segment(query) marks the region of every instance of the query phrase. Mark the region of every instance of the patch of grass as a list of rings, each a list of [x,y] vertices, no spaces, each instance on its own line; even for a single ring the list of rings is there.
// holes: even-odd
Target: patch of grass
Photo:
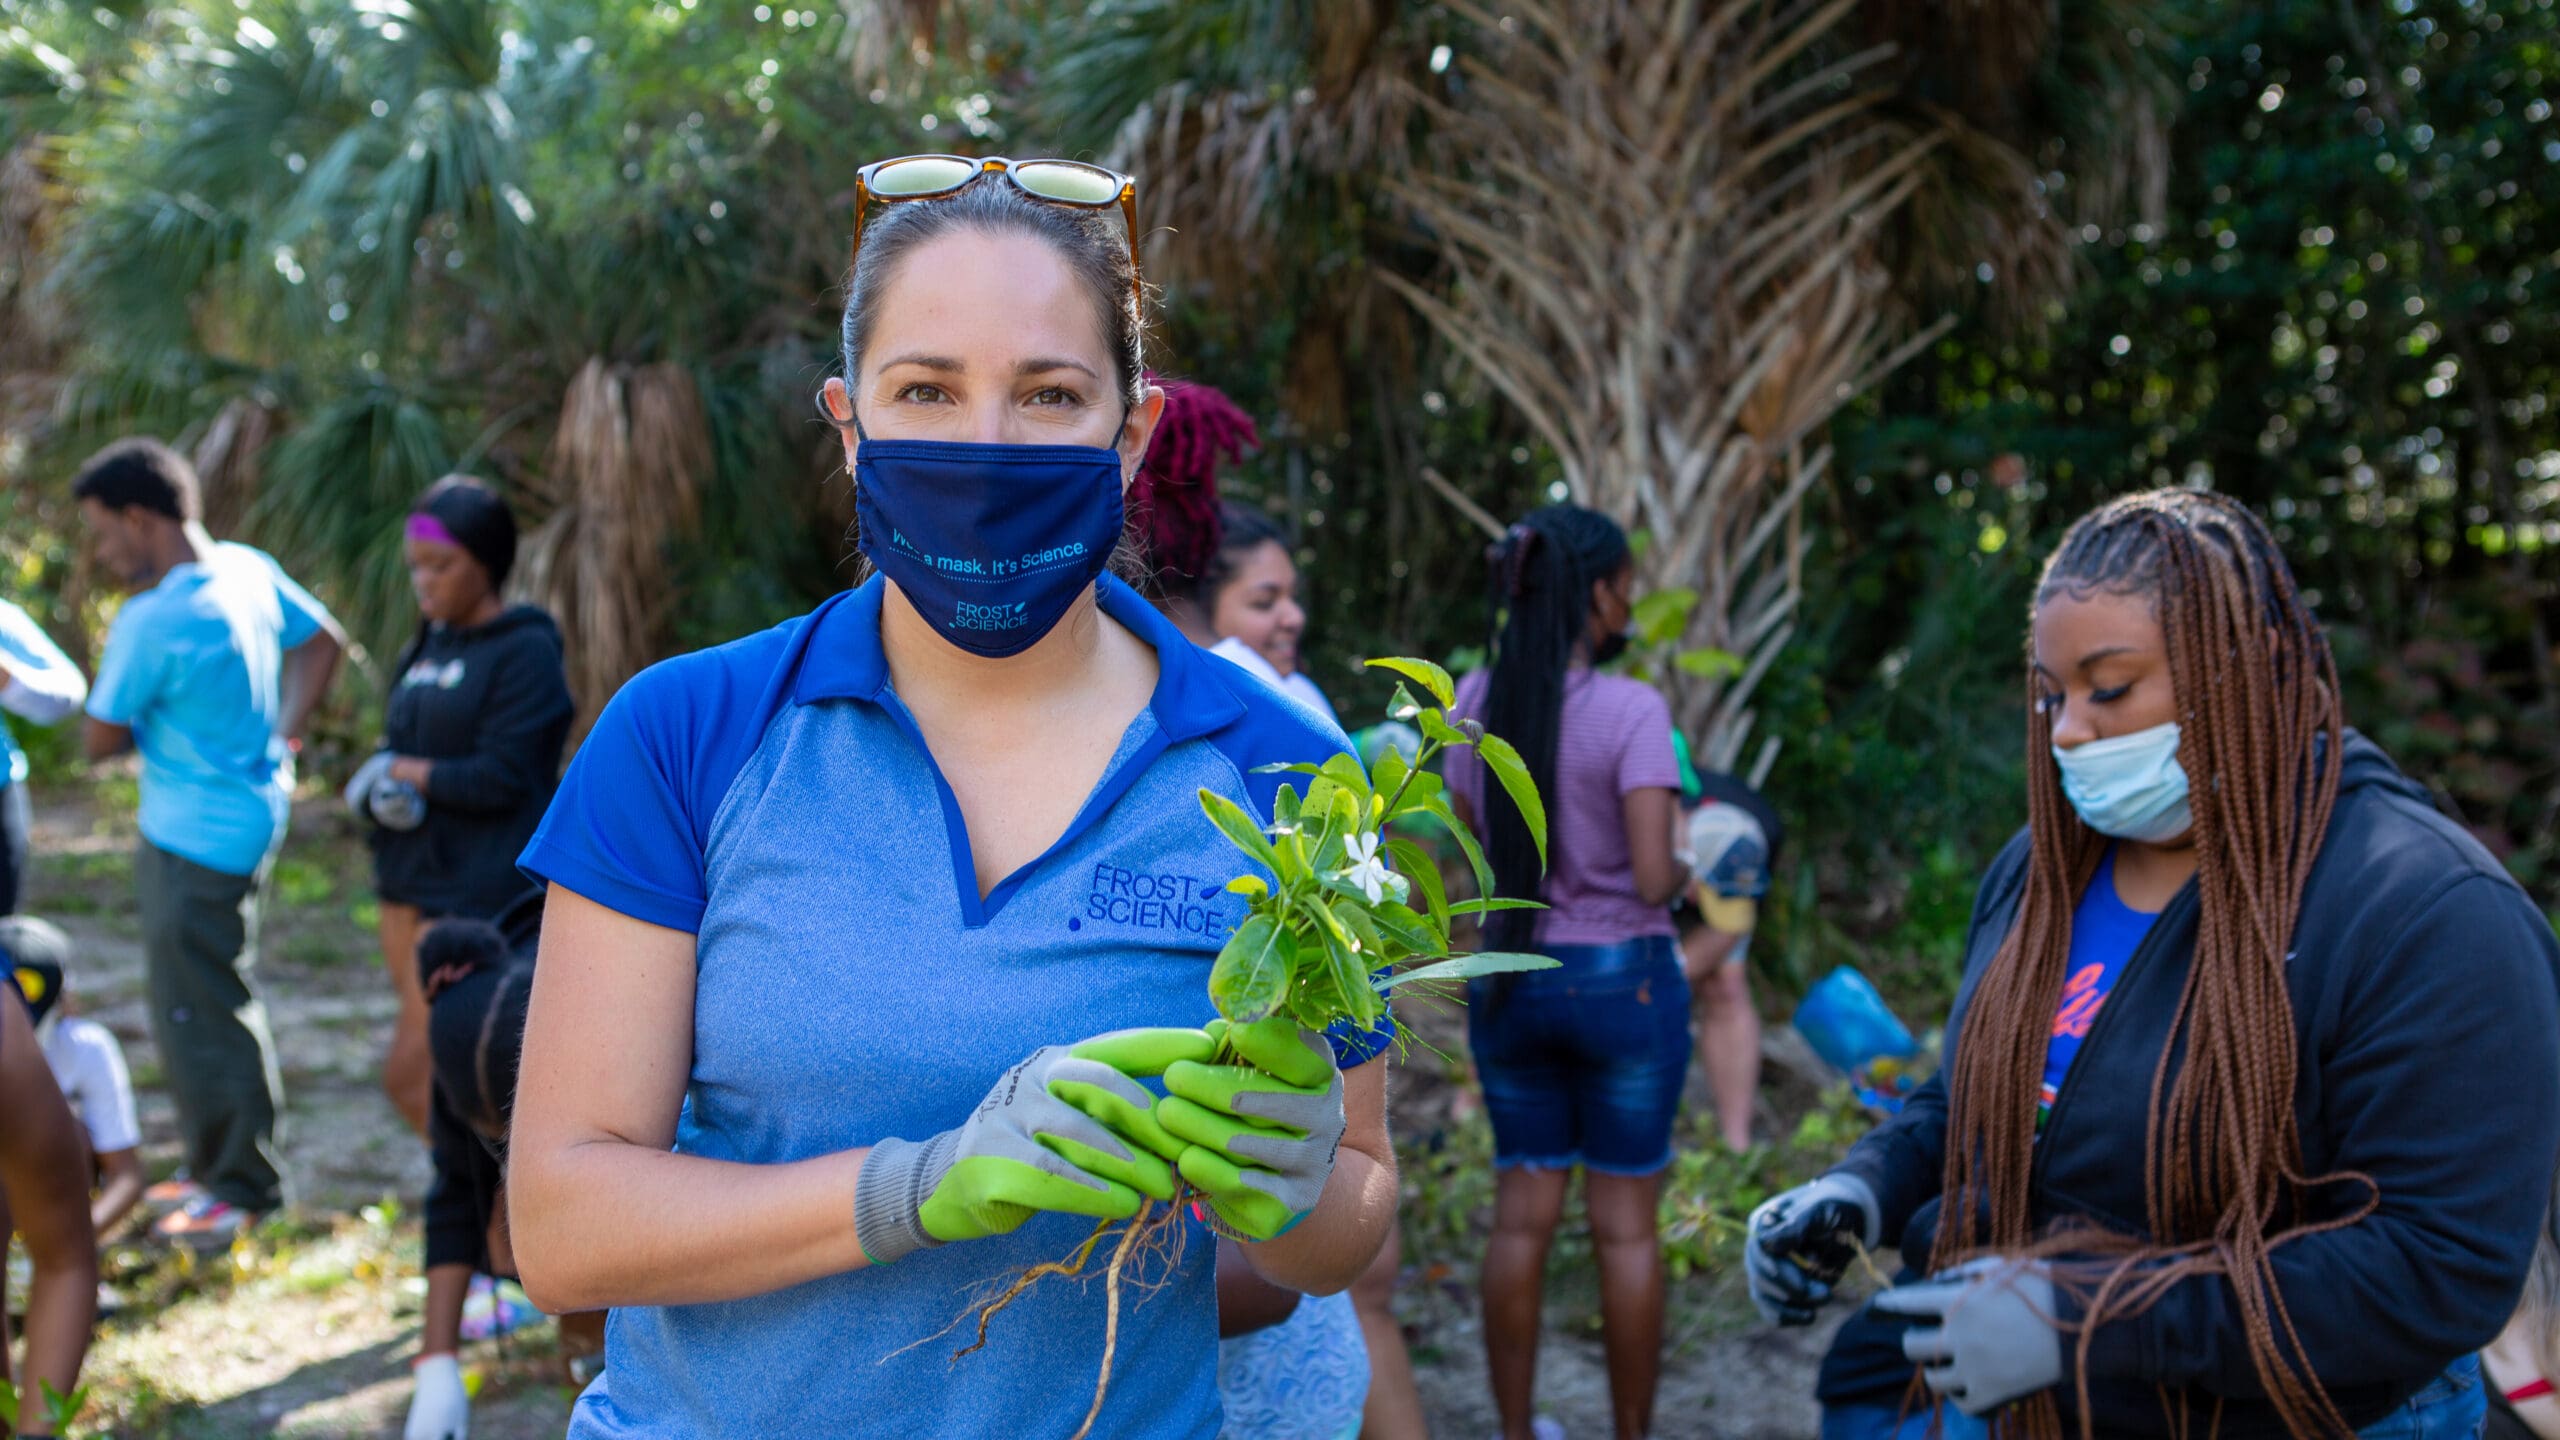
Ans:
[[[290,964],[313,969],[329,968],[357,958],[369,958],[371,952],[360,947],[351,948],[344,935],[321,930],[303,929],[294,932],[285,938],[280,948],[281,957]]]
[[[273,878],[276,896],[284,905],[299,909],[323,905],[337,892],[338,880],[325,866],[289,856],[277,862]]]
[[[109,833],[125,824],[138,809],[140,797],[138,774],[127,769],[112,769],[99,774],[94,785],[94,795],[100,812],[96,827],[97,833]]]

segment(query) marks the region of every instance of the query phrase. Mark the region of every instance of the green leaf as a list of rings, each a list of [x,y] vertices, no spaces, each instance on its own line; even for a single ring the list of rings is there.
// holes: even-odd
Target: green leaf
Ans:
[[[1389,820],[1427,811],[1431,801],[1445,794],[1445,785],[1441,777],[1426,771],[1414,773],[1404,788],[1404,796],[1385,817]]]
[[[1270,841],[1261,828],[1243,808],[1224,796],[1203,788],[1198,793],[1204,811],[1216,826],[1249,857],[1259,861],[1276,874],[1280,869],[1279,858]]]
[[[1222,1015],[1232,1024],[1250,1024],[1268,1017],[1286,997],[1298,958],[1296,941],[1287,928],[1267,914],[1253,914],[1232,934],[1215,961],[1208,982],[1209,997]]]
[[[1396,688],[1387,713],[1391,719],[1410,722],[1416,718],[1424,708],[1404,684],[1399,683]]]
[[[1425,917],[1403,904],[1386,903],[1370,909],[1369,916],[1387,950],[1379,957],[1382,963],[1393,963],[1419,956],[1435,957],[1445,953],[1446,948]]]
[[[1356,1027],[1364,1030],[1374,1025],[1384,1007],[1377,991],[1370,982],[1369,968],[1350,947],[1348,935],[1341,916],[1327,910],[1327,916],[1333,923],[1323,930],[1327,978],[1344,1002],[1342,1010],[1326,1017],[1327,1025],[1310,1026],[1321,1030],[1335,1020],[1348,1020]]]
[[[1731,651],[1710,647],[1703,647],[1681,651],[1675,655],[1673,662],[1675,668],[1687,675],[1710,679],[1725,679],[1740,675],[1746,667],[1743,658]]]
[[[1541,910],[1549,908],[1541,902],[1505,897],[1492,897],[1459,902],[1449,908],[1453,916],[1466,917],[1501,911],[1524,910]]]
[[[1224,888],[1228,892],[1257,898],[1269,894],[1269,887],[1260,877],[1251,875],[1242,875],[1228,882]]]
[[[1414,981],[1436,982],[1461,981],[1487,975],[1559,968],[1559,962],[1552,957],[1512,952],[1483,952],[1453,957],[1377,980],[1373,984],[1380,992]]]
[[[1535,842],[1543,869],[1547,854],[1545,809],[1523,759],[1510,743],[1487,733],[1477,743],[1477,753],[1520,812]]]
[[[1368,667],[1386,669],[1406,677],[1423,686],[1444,710],[1454,704],[1454,686],[1447,671],[1435,663],[1415,658],[1377,658],[1366,661]]]
[[[1450,746],[1464,746],[1474,743],[1473,739],[1448,721],[1441,711],[1424,708],[1414,721],[1428,739]]]
[[[1435,795],[1424,810],[1440,822],[1458,842],[1469,863],[1477,885],[1477,892],[1480,897],[1491,897],[1495,891],[1494,879],[1489,865],[1475,836],[1455,815],[1445,795]]]
[[[1636,601],[1631,610],[1631,620],[1641,644],[1659,646],[1675,641],[1685,629],[1699,598],[1697,590],[1680,587],[1669,587],[1650,591]]]
[[[1364,810],[1373,793],[1369,776],[1355,755],[1347,753],[1337,753],[1326,760],[1321,768],[1321,774],[1356,795]]]
[[[57,1435],[68,1436],[73,1422],[85,1405],[90,1393],[90,1387],[79,1387],[66,1396],[48,1380],[39,1379],[38,1383],[43,1400]]]
[[[1390,837],[1385,843],[1391,865],[1411,882],[1424,901],[1427,917],[1437,940],[1435,951],[1446,951],[1452,913],[1436,861],[1413,840]]]
[[[1361,829],[1363,800],[1325,776],[1312,786],[1301,814],[1301,833],[1305,834],[1309,820],[1308,811],[1313,811],[1313,833],[1306,836],[1308,863],[1317,874],[1343,867],[1347,839]]]

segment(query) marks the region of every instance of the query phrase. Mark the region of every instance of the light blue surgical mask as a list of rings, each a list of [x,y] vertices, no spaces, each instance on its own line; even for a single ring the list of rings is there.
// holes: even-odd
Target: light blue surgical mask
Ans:
[[[2053,750],[2068,800],[2089,828],[2118,839],[2157,844],[2177,838],[2192,827],[2188,777],[2178,761],[2181,735],[2179,724],[2171,722],[2125,735],[2089,742],[2068,750],[2056,746]]]

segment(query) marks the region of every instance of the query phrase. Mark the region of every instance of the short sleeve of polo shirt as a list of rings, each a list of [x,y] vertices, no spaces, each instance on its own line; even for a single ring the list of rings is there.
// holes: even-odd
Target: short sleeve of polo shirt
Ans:
[[[780,649],[801,621],[773,632],[652,666],[618,691],[581,745],[520,864],[528,874],[621,913],[666,928],[698,934],[707,901],[704,859],[715,812],[772,717],[771,685]]]

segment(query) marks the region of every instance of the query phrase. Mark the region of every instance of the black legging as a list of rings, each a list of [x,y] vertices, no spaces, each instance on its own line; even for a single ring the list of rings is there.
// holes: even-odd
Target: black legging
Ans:
[[[16,914],[22,898],[29,853],[29,833],[31,826],[31,809],[24,785],[0,781],[0,916]]]

